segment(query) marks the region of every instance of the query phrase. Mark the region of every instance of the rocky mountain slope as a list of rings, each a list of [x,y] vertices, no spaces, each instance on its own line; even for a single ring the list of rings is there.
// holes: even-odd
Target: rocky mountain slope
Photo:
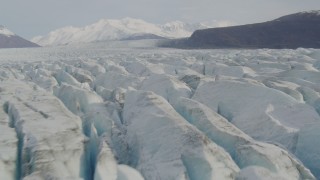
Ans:
[[[262,23],[243,25],[239,26],[204,29],[195,31],[190,38],[174,41],[170,41],[166,46],[180,47],[185,48],[276,48],[274,49],[283,48],[296,48],[300,47],[309,48],[320,48],[320,11],[310,11],[308,12],[303,12],[284,16],[274,20]]]
[[[0,25],[0,48],[15,48],[32,47],[38,47],[40,46],[23,38],[15,34],[9,30],[5,27]]]

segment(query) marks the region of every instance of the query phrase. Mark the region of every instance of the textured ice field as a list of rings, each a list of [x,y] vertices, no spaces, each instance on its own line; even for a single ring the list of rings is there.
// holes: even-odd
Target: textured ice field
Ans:
[[[320,179],[320,50],[309,49],[287,50],[185,50],[152,48],[153,42],[130,41],[129,45],[125,42],[101,43],[47,48],[21,49],[0,49],[0,140],[0,179],[80,179],[89,180],[93,179],[136,180],[142,179],[153,180],[180,180],[239,179],[258,180],[279,179],[283,180],[306,179]]]

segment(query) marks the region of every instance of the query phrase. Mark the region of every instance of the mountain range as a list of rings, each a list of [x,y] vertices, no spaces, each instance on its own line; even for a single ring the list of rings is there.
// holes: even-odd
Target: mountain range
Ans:
[[[37,47],[38,45],[45,46],[52,46],[103,41],[131,40],[150,39],[161,39],[159,46],[182,48],[193,48],[198,49],[205,48],[271,48],[275,49],[290,48],[292,49],[300,47],[307,48],[320,48],[320,10],[312,11],[302,12],[284,16],[270,21],[259,23],[234,26],[227,26],[231,23],[226,23],[222,24],[217,21],[202,23],[186,23],[179,21],[175,21],[163,24],[154,24],[139,19],[129,18],[124,18],[119,20],[113,19],[103,19],[93,24],[82,27],[76,27],[70,26],[61,28],[53,31],[43,36],[35,36],[30,42],[16,35],[3,26],[0,26],[0,48]]]
[[[153,24],[139,19],[129,18],[124,18],[119,20],[111,19],[103,19],[97,22],[87,26],[83,27],[74,27],[70,26],[62,28],[55,30],[44,36],[39,36],[32,38],[32,41],[38,44],[45,46],[49,46],[70,44],[88,42],[92,42],[114,40],[125,40],[148,39],[153,38],[158,39],[167,38],[171,39],[174,38],[178,38],[189,37],[195,30],[227,25],[229,25],[225,23],[221,23],[217,21],[208,22],[204,23],[186,23],[179,21],[175,21],[163,24]]]
[[[4,26],[0,25],[0,48],[15,48],[32,47],[38,47],[40,46],[36,44],[25,39],[24,39],[21,37],[12,32]]]

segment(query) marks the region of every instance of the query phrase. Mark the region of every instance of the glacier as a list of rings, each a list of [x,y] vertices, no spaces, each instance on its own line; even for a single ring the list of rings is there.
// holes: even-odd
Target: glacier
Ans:
[[[320,179],[320,147],[318,140],[320,129],[320,51],[316,49],[277,50],[265,49],[247,50],[243,49],[189,50],[158,48],[154,46],[154,40],[137,40],[129,42],[125,41],[102,42],[32,49],[0,49],[0,133],[0,179],[65,179],[102,180],[106,179],[123,180],[159,180],[182,179],[187,180],[210,179],[261,179],[278,179],[285,180]]]

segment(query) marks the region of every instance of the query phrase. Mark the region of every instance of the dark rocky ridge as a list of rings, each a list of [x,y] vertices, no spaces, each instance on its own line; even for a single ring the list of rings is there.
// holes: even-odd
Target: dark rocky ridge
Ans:
[[[0,48],[16,48],[33,47],[40,47],[40,46],[36,44],[24,39],[20,37],[15,35],[16,36],[10,36],[10,37],[3,35],[0,34]]]
[[[320,48],[320,11],[311,11],[309,12],[303,12],[284,16],[274,20],[262,23],[244,25],[229,27],[213,28],[195,31],[190,38],[164,42],[162,46],[166,46],[182,48],[266,48],[279,49],[286,48],[293,49],[301,47],[306,48]]]

